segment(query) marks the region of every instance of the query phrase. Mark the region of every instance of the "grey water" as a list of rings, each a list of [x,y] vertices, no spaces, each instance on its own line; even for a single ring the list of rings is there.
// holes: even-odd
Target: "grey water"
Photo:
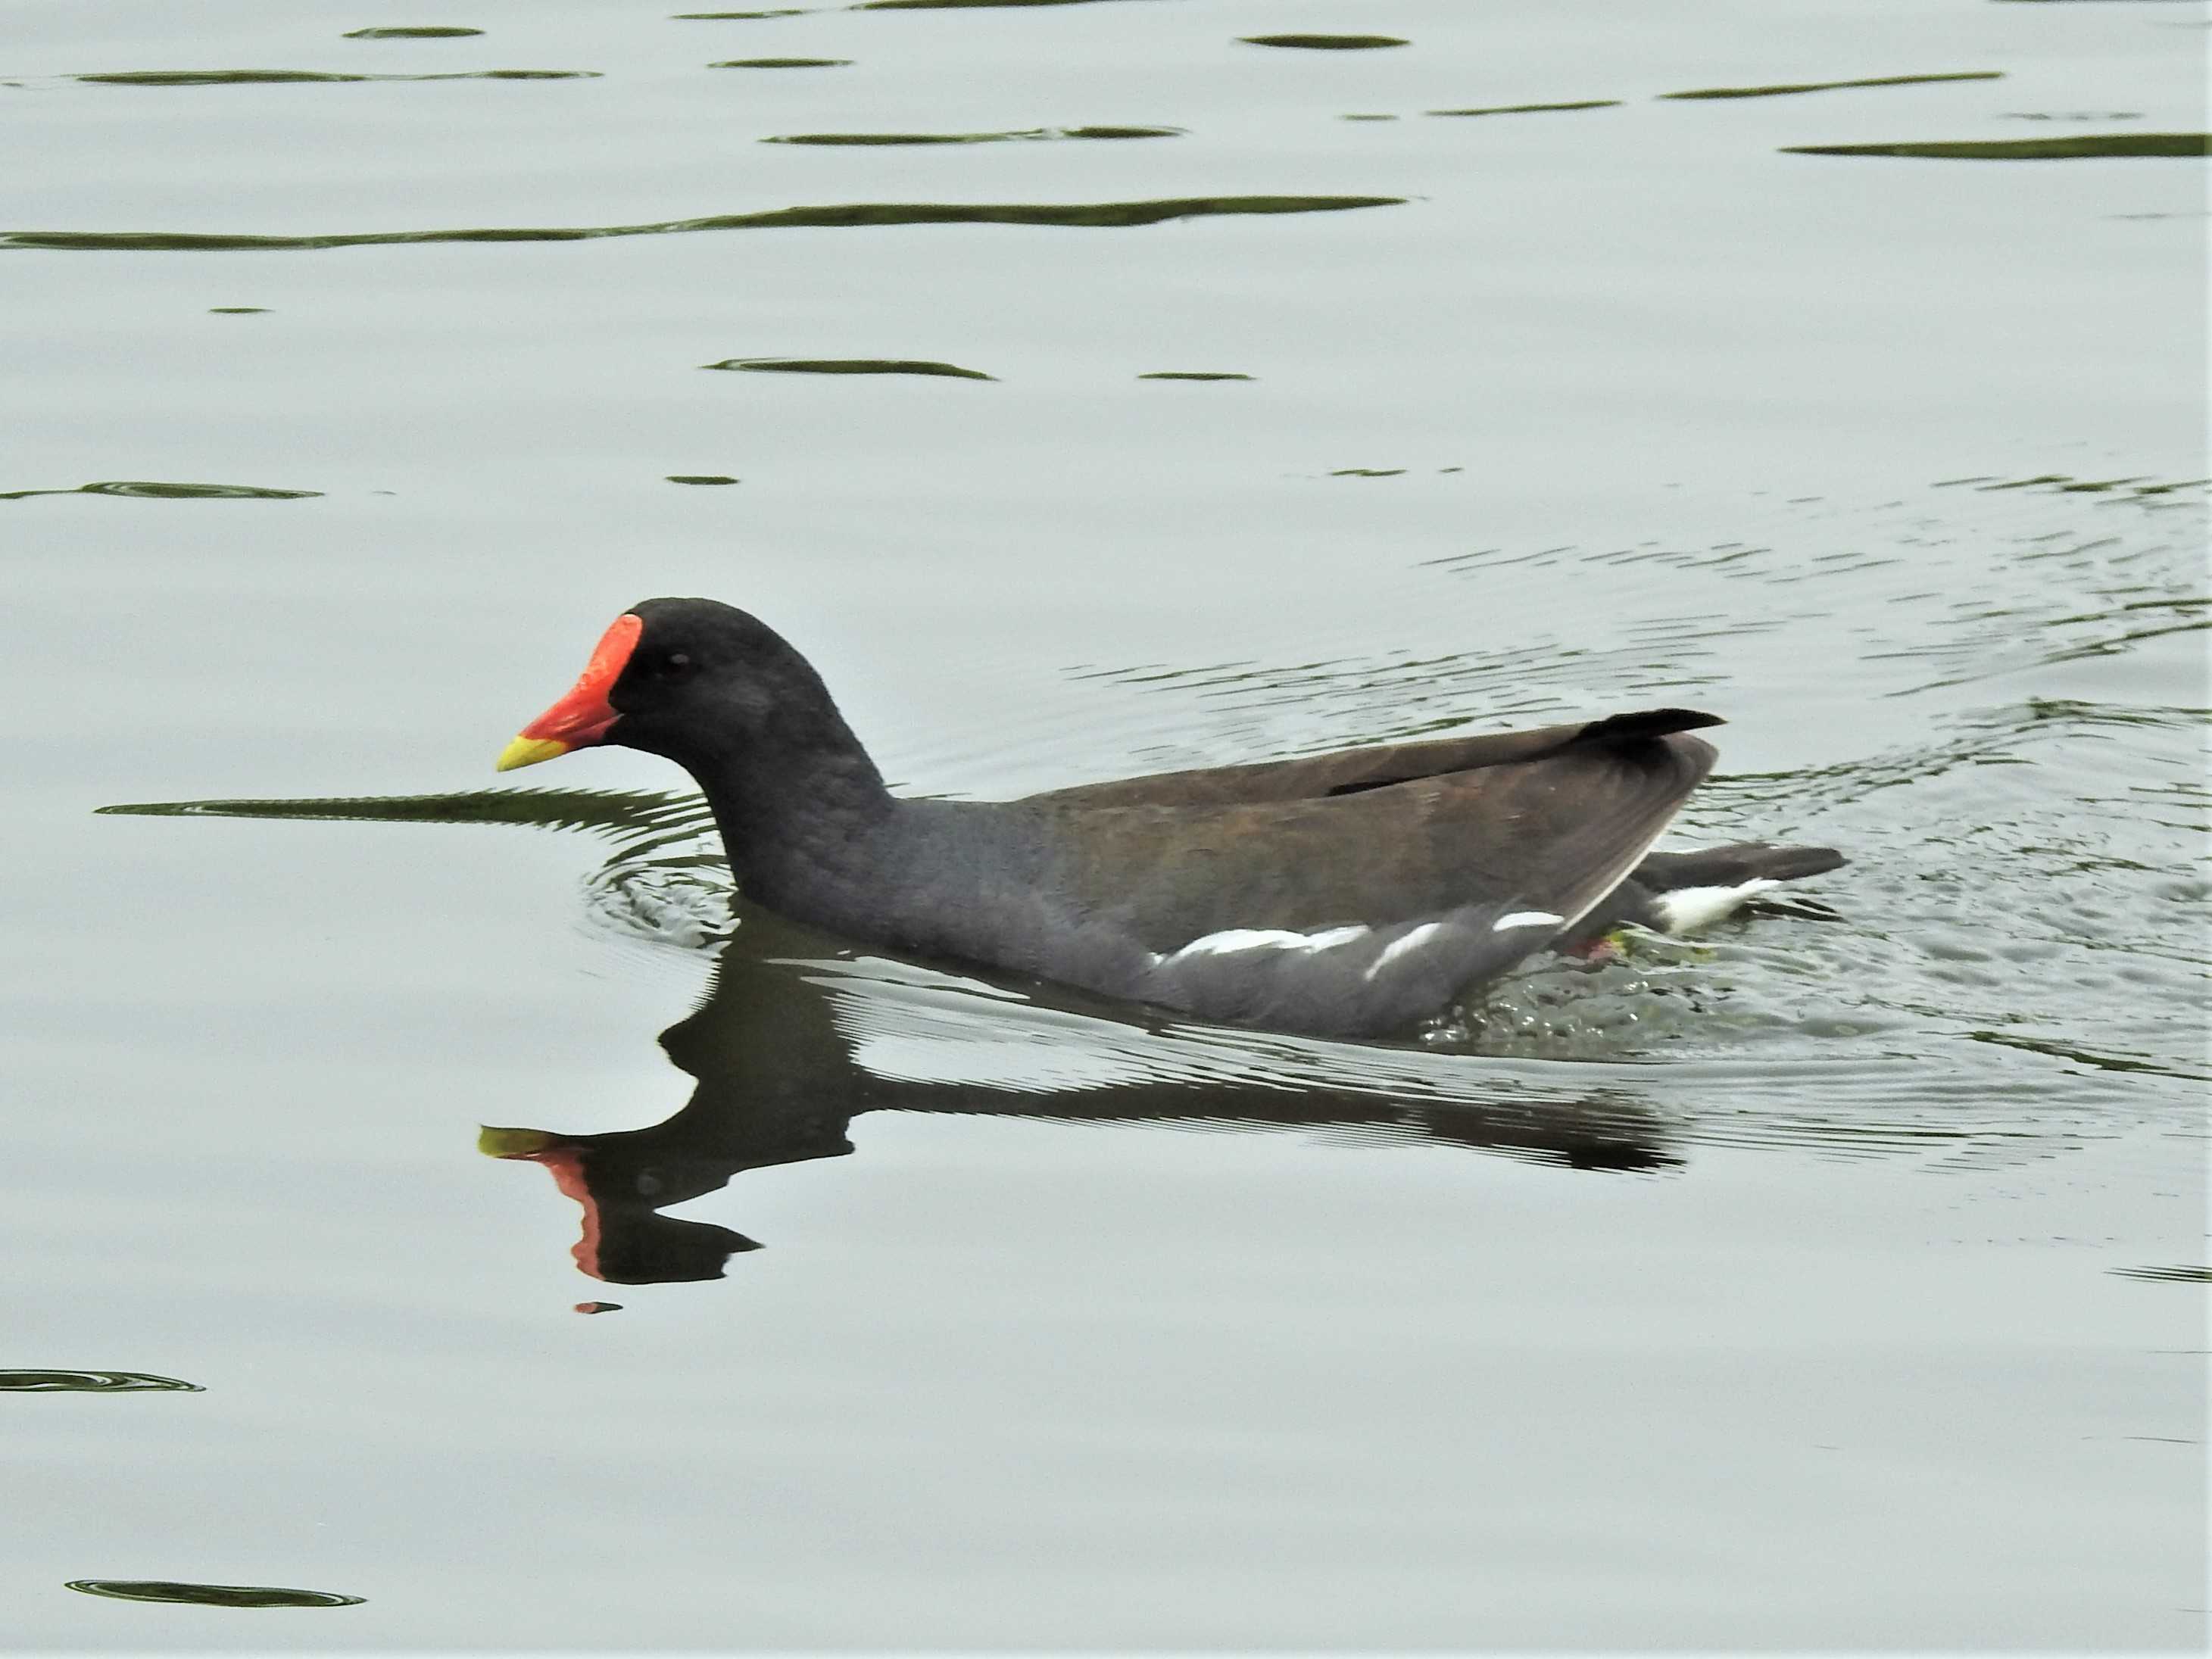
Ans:
[[[910,1],[666,15],[545,0],[389,13],[255,5],[18,9],[0,34],[0,547],[12,842],[0,876],[5,1260],[0,1629],[20,1651],[2192,1648],[2206,1641],[2207,568],[2203,25],[2197,0],[1872,0],[1857,6]],[[1679,819],[1674,845],[1754,836],[1835,844],[1853,861],[1763,914],[1591,970],[1537,963],[1416,1043],[1366,1048],[1224,1031],[885,957],[742,907],[686,781],[644,756],[601,750],[495,783],[489,763],[627,604],[696,592],[755,610],[807,651],[889,774],[913,792],[988,798],[1120,775],[1679,702],[1723,714],[1721,770]]]

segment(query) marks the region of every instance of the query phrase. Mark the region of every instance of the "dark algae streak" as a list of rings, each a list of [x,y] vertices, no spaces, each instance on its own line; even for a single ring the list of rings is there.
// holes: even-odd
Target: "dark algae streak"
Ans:
[[[1989,161],[2033,161],[2148,157],[2196,157],[2212,155],[2212,133],[2119,133],[2043,138],[1791,146],[1784,147],[1784,154]]]
[[[1663,100],[1730,100],[1800,94],[1832,90],[2002,79],[2002,71],[1984,70],[1907,75],[1810,82],[1704,88],[1657,94]]]
[[[1426,115],[1439,117],[1475,117],[1523,113],[1561,112],[1620,106],[1620,100],[1581,100],[1431,110],[1424,112]]]
[[[0,501],[26,499],[37,496],[77,494],[158,499],[236,499],[287,500],[318,497],[324,492],[240,485],[148,481],[106,481],[69,488],[31,489],[0,493]]]
[[[1271,47],[1310,50],[1364,50],[1401,47],[1412,44],[1404,38],[1377,34],[1298,33],[1287,33],[1239,37],[1243,43]]]
[[[763,138],[763,143],[821,146],[905,146],[971,144],[988,143],[1060,140],[1117,140],[1183,136],[1185,130],[1173,127],[1121,125],[1085,125],[1063,128],[1049,127],[975,133],[865,132],[783,135]]]
[[[185,1604],[237,1608],[332,1607],[362,1604],[366,1598],[340,1593],[272,1587],[213,1584],[179,1582],[88,1578],[67,1581],[65,1587],[88,1595],[137,1601]]]
[[[1243,195],[1087,204],[859,204],[809,206],[663,222],[609,226],[474,228],[286,235],[176,232],[0,231],[0,247],[102,252],[179,251],[184,252],[305,251],[344,247],[440,243],[568,241],[710,231],[796,228],[848,228],[965,223],[1096,228],[1133,227],[1192,217],[1327,212],[1403,204],[1407,198],[1396,196]]]
[[[901,374],[992,380],[997,378],[984,372],[940,362],[924,360],[768,358],[727,359],[702,366],[709,369],[777,373],[860,375]]]
[[[600,78],[599,70],[497,70],[414,74],[337,72],[283,70],[129,70],[86,74],[67,77],[82,82],[143,87],[176,87],[212,85],[340,83],[481,80],[531,81]]]
[[[0,1391],[33,1393],[63,1392],[112,1393],[152,1391],[204,1392],[203,1385],[157,1375],[124,1371],[67,1370],[0,1369]]]

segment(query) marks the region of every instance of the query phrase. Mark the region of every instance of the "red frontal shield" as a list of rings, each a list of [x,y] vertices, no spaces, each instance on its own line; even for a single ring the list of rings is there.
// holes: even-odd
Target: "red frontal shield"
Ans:
[[[496,769],[504,771],[550,759],[571,750],[600,742],[618,717],[608,697],[631,657],[643,628],[642,619],[632,612],[620,615],[599,641],[584,672],[569,692],[522,730],[499,757]]]

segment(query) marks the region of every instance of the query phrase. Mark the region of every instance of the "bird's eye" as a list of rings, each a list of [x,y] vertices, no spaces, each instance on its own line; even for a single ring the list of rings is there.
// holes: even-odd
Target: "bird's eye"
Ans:
[[[663,658],[659,666],[659,677],[671,681],[681,681],[690,677],[695,667],[694,660],[687,653],[672,652]]]

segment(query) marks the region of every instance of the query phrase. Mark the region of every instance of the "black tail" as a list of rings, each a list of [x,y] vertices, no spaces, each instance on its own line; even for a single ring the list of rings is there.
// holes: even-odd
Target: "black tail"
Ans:
[[[1583,726],[1569,741],[1577,743],[1595,740],[1604,742],[1644,739],[1725,724],[1723,718],[1699,711],[1670,708],[1615,714]]]
[[[1686,853],[1649,854],[1634,872],[1634,878],[1654,893],[1687,888],[1740,885],[1754,879],[1793,880],[1831,872],[1848,861],[1838,850],[1822,847],[1787,847],[1752,842]]]

